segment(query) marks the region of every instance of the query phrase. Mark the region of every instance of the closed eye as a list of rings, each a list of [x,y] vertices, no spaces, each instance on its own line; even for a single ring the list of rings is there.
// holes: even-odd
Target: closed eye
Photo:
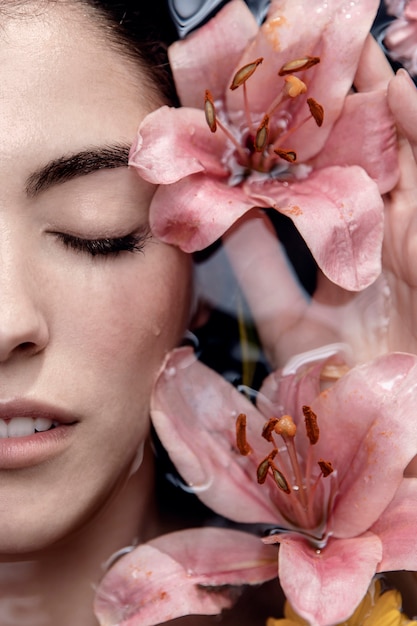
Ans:
[[[116,256],[124,252],[142,252],[151,235],[149,228],[144,231],[132,233],[119,237],[90,239],[82,238],[71,234],[63,233],[54,233],[59,240],[67,247],[79,252],[85,253],[91,256]]]

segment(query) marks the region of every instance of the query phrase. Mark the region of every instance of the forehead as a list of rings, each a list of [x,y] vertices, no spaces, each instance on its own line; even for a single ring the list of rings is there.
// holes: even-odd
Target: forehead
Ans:
[[[15,17],[11,8],[6,15],[1,15],[0,44],[0,153],[4,158],[11,151],[27,153],[28,148],[36,159],[46,151],[49,159],[61,155],[69,143],[76,150],[78,141],[82,144],[131,141],[142,117],[153,108],[150,89],[145,76],[136,63],[123,54],[117,46],[111,44],[98,20],[92,20],[92,10],[79,5],[57,1],[44,3],[38,7],[26,3]]]

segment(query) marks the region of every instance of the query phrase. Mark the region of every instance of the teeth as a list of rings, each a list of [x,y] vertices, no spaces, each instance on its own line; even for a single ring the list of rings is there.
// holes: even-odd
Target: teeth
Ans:
[[[23,437],[32,435],[36,432],[42,432],[47,430],[53,426],[54,424],[52,420],[45,418],[38,418],[34,419],[29,417],[16,417],[6,421],[0,419],[0,438]]]

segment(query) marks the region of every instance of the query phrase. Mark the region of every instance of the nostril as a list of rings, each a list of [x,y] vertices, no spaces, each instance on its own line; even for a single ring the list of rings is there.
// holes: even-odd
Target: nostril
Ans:
[[[32,342],[21,342],[17,347],[17,348],[20,352],[24,352],[26,353],[32,351],[36,348],[36,344]]]

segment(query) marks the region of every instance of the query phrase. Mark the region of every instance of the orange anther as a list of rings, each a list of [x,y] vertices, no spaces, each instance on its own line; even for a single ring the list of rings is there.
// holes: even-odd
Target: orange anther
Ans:
[[[273,442],[272,436],[271,436],[275,426],[279,419],[275,418],[270,418],[268,422],[266,423],[265,424],[263,428],[262,435],[267,441],[272,442]]]
[[[271,463],[277,452],[275,448],[258,466],[257,471],[257,482],[260,484],[264,484],[265,480],[266,480]]]
[[[297,156],[295,151],[290,150],[274,149],[274,152],[281,158],[288,162],[292,163],[296,161]]]
[[[334,469],[331,462],[320,459],[318,463],[320,467],[323,477],[326,477],[331,474],[334,470]]]
[[[215,132],[217,128],[216,117],[216,113],[213,99],[211,94],[209,90],[205,90],[205,96],[204,107],[206,120],[211,132]]]
[[[246,415],[242,413],[237,417],[236,424],[236,439],[237,447],[240,453],[245,456],[249,455],[252,451],[252,450],[246,439]]]
[[[311,445],[316,444],[319,438],[319,428],[317,422],[317,416],[312,410],[309,406],[303,406],[302,408],[305,419],[306,433]]]
[[[263,60],[262,56],[254,61],[244,66],[237,71],[233,78],[230,88],[232,90],[236,89],[243,84],[250,78],[260,64],[261,64]]]
[[[317,102],[314,98],[307,98],[307,103],[309,107],[311,114],[315,120],[317,124],[320,128],[323,123],[324,117],[324,109],[322,105]]]
[[[264,149],[268,139],[269,131],[269,116],[265,115],[260,125],[257,130],[255,137],[254,144],[255,150],[258,152],[262,152]]]
[[[305,56],[305,57],[298,59],[293,60],[284,64],[279,71],[277,75],[283,76],[287,74],[293,73],[301,71],[308,69],[313,66],[320,62],[320,57]]]
[[[276,484],[279,488],[281,490],[288,494],[291,492],[290,488],[286,479],[283,473],[270,461],[270,465],[272,473],[274,479]]]

